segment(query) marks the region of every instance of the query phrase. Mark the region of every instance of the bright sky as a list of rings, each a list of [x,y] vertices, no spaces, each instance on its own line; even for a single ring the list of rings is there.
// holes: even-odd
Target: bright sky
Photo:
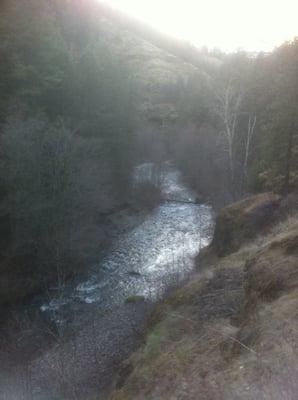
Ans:
[[[233,51],[240,48],[250,51],[268,51],[285,41],[298,35],[298,0],[198,0],[105,0],[106,2],[147,23],[161,31],[182,39],[187,40],[198,46],[206,45],[210,48],[218,47],[225,51]]]

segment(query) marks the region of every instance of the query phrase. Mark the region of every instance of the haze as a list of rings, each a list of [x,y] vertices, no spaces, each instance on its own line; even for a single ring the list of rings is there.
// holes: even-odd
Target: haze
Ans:
[[[259,1],[255,0],[248,1],[230,0],[223,1],[217,0],[202,1],[194,0],[149,0],[107,0],[108,3],[125,12],[149,24],[156,29],[182,39],[187,40],[198,46],[206,46],[210,48],[219,48],[225,51],[234,51],[240,49],[251,51],[269,51],[283,42],[298,35],[296,18],[298,6],[295,0],[274,1],[266,0]]]

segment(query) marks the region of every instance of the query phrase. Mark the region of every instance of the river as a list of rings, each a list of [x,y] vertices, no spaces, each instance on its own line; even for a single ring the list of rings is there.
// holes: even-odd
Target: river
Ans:
[[[98,264],[90,267],[88,279],[74,284],[69,287],[52,288],[49,292],[48,299],[39,305],[40,312],[46,320],[51,321],[52,330],[51,335],[55,336],[54,344],[47,348],[41,348],[37,357],[20,370],[2,380],[2,399],[13,400],[86,399],[94,392],[101,393],[104,400],[104,393],[119,365],[139,344],[141,340],[140,332],[153,306],[164,297],[167,292],[189,276],[194,268],[194,258],[211,240],[213,228],[213,214],[210,206],[195,203],[195,195],[184,185],[179,172],[169,163],[163,167],[161,185],[165,201],[149,213],[143,222],[133,229],[118,236],[110,250]],[[135,173],[135,184],[151,178],[153,164],[145,164],[138,167]],[[133,296],[138,296],[139,302],[126,301]]]

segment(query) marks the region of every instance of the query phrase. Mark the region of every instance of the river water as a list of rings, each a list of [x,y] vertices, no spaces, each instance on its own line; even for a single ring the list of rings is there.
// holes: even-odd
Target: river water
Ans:
[[[194,264],[194,257],[198,254],[199,250],[209,243],[212,231],[212,211],[210,207],[204,204],[200,205],[195,203],[195,195],[183,185],[179,172],[170,165],[165,165],[161,177],[161,185],[165,202],[151,212],[143,223],[131,231],[120,236],[103,260],[92,268],[94,272],[88,280],[80,283],[72,289],[58,290],[58,296],[53,289],[51,301],[41,305],[41,311],[47,313],[60,324],[68,321],[63,320],[64,310],[68,313],[72,307],[76,308],[96,303],[101,310],[112,309],[122,303],[130,296],[144,296],[147,301],[155,301],[162,297],[165,291],[172,285],[186,277],[193,268]],[[135,174],[136,184],[152,179],[154,165],[147,163],[138,167]]]
[[[213,214],[210,206],[195,203],[195,196],[183,183],[179,172],[169,164],[164,166],[161,176],[161,185],[165,201],[146,216],[145,220],[131,231],[119,235],[112,247],[100,263],[91,267],[88,279],[66,288],[53,288],[49,293],[49,299],[39,306],[41,314],[55,326],[56,344],[48,349],[40,351],[40,356],[29,364],[26,373],[22,372],[22,379],[18,378],[18,383],[8,379],[3,392],[8,400],[21,399],[85,399],[96,390],[100,393],[107,387],[119,365],[139,343],[140,337],[139,333],[153,305],[163,297],[168,290],[189,276],[194,268],[194,258],[211,240],[213,229]],[[145,164],[138,167],[135,172],[135,184],[152,178],[153,164]],[[136,303],[126,302],[130,296],[142,296],[143,301]]]

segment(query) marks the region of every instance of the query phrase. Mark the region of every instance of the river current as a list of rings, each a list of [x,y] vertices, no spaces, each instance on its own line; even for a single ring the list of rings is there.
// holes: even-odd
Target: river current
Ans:
[[[182,175],[169,163],[164,165],[159,178],[165,201],[154,209],[134,228],[118,234],[112,246],[102,260],[88,269],[86,279],[61,288],[50,288],[47,300],[43,300],[38,306],[42,319],[50,322],[51,329],[46,325],[38,323],[20,330],[18,336],[0,357],[1,366],[0,375],[0,398],[7,400],[40,400],[85,399],[94,398],[106,400],[106,393],[122,363],[142,342],[142,329],[153,307],[167,292],[189,276],[195,267],[195,258],[199,251],[210,242],[213,231],[213,212],[210,206],[196,203],[196,196],[183,184]],[[147,180],[152,180],[155,166],[151,164],[143,164],[136,169],[134,179],[136,185]],[[133,296],[138,296],[143,301],[135,302],[126,301]],[[49,344],[46,338],[50,338]],[[19,364],[17,357],[21,359]]]
[[[142,296],[149,301],[155,301],[161,298],[167,289],[187,277],[194,267],[194,257],[198,254],[199,250],[209,243],[212,233],[212,210],[210,206],[202,204],[196,204],[194,193],[183,185],[180,173],[170,165],[164,165],[161,177],[161,185],[165,202],[152,211],[147,217],[144,222],[131,231],[119,237],[103,260],[92,268],[93,274],[85,281],[70,290],[59,291],[58,296],[53,289],[50,301],[41,305],[41,311],[52,315],[58,323],[64,324],[63,309],[69,313],[69,308],[73,307],[78,308],[78,304],[87,306],[96,303],[100,309],[112,309],[122,303],[130,296]],[[153,164],[147,163],[136,168],[135,179],[136,184],[152,179]]]

